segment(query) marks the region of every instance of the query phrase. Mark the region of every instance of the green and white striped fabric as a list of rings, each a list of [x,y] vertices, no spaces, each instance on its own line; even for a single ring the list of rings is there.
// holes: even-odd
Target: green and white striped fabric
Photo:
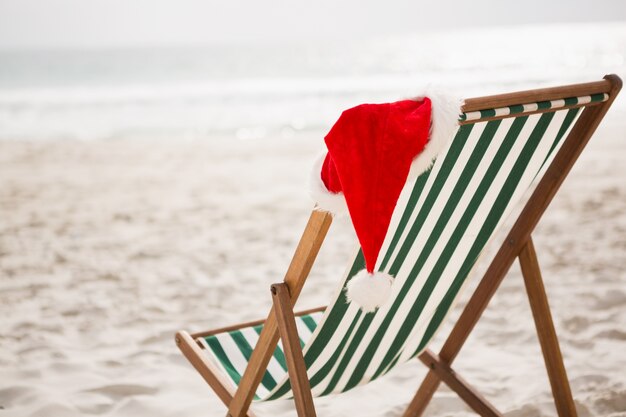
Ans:
[[[440,154],[432,168],[405,187],[393,216],[376,268],[395,276],[391,300],[375,312],[366,314],[345,300],[345,285],[364,265],[362,253],[356,253],[332,301],[324,314],[298,319],[298,327],[304,347],[304,356],[313,395],[318,396],[345,391],[383,375],[396,365],[408,361],[423,351],[458,297],[481,254],[505,219],[524,198],[536,178],[540,176],[579,114],[579,108],[549,111],[541,114],[525,115],[462,125],[446,150]],[[256,342],[260,328],[252,328],[201,339],[208,357],[215,361],[236,386],[246,366],[250,353]],[[256,400],[271,400],[292,397],[291,390],[281,346],[279,346],[256,393]]]
[[[252,352],[258,341],[263,325],[260,325],[197,339],[213,356],[211,357],[227,376],[232,383],[237,386],[242,376]],[[261,384],[257,390],[255,400],[263,399],[283,378],[287,373],[286,360],[283,351],[282,343],[279,339],[278,345],[271,359]],[[310,339],[322,316],[321,312],[296,317],[296,323],[301,345],[303,348]]]
[[[502,116],[512,115],[516,115],[533,112],[540,110],[553,109],[557,109],[566,107],[579,106],[591,103],[597,103],[607,101],[609,97],[605,92],[593,95],[567,98],[549,101],[544,101],[532,103],[522,104],[492,109],[488,109],[465,113],[460,118],[461,121],[471,121]]]

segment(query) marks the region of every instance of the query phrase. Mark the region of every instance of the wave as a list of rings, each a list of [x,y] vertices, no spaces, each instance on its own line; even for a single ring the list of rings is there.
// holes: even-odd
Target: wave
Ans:
[[[244,138],[256,138],[279,132],[322,130],[331,125],[341,111],[358,103],[390,101],[419,94],[427,83],[443,86],[465,97],[544,85],[588,81],[609,72],[625,72],[626,24],[596,24],[478,30],[462,33],[454,32],[425,36],[395,37],[357,44],[300,49],[288,48],[252,50],[244,48],[225,48],[208,50],[130,51],[101,53],[35,52],[16,54],[0,53],[0,139],[40,139],[66,137],[83,139],[120,138],[137,135],[171,137],[209,137],[223,135]],[[157,55],[163,65],[154,64]]]

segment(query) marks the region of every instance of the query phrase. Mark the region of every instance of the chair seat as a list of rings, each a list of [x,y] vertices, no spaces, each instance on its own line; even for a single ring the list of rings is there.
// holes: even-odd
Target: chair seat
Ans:
[[[222,370],[234,387],[237,387],[259,338],[263,325],[248,327],[205,337],[200,337],[195,340],[204,347],[205,355]],[[287,375],[287,366],[281,341],[279,341],[276,349],[255,395],[255,400],[263,400],[272,390]],[[319,312],[295,317],[301,346],[304,347],[309,340],[322,317],[323,312]]]

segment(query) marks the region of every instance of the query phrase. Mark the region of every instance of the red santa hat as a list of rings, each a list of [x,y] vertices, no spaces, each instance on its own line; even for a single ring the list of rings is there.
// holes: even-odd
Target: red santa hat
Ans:
[[[384,104],[363,104],[344,111],[324,139],[328,150],[317,161],[312,172],[311,193],[317,204],[317,209],[339,214],[348,211],[360,243],[367,268],[354,275],[347,285],[347,298],[358,305],[366,312],[374,311],[383,304],[389,295],[393,278],[389,273],[375,270],[377,259],[388,229],[395,206],[407,179],[414,178],[431,167],[434,159],[453,136],[457,128],[461,102],[443,95],[429,94],[430,96]]]

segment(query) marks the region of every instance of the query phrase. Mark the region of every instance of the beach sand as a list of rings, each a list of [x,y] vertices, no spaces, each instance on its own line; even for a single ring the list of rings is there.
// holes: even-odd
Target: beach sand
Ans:
[[[245,141],[226,138],[207,141],[10,141],[0,142],[0,409],[0,417],[131,416],[224,416],[225,408],[178,351],[172,338],[178,329],[200,330],[263,317],[270,306],[269,284],[281,280],[312,206],[306,191],[309,166],[321,144],[320,136],[301,134],[290,139]],[[580,416],[626,416],[626,137],[626,110],[617,107],[610,112],[533,235]],[[454,366],[509,417],[555,416],[550,390],[518,266],[514,265]],[[340,396],[316,399],[319,416],[400,416],[426,371],[416,360],[373,383]],[[327,302],[354,247],[354,236],[348,224],[336,221],[298,304],[304,309]],[[449,389],[441,388],[428,410],[427,416],[471,416],[470,410]],[[289,401],[255,405],[260,416],[295,416],[293,404]],[[445,329],[433,345],[440,346]]]

